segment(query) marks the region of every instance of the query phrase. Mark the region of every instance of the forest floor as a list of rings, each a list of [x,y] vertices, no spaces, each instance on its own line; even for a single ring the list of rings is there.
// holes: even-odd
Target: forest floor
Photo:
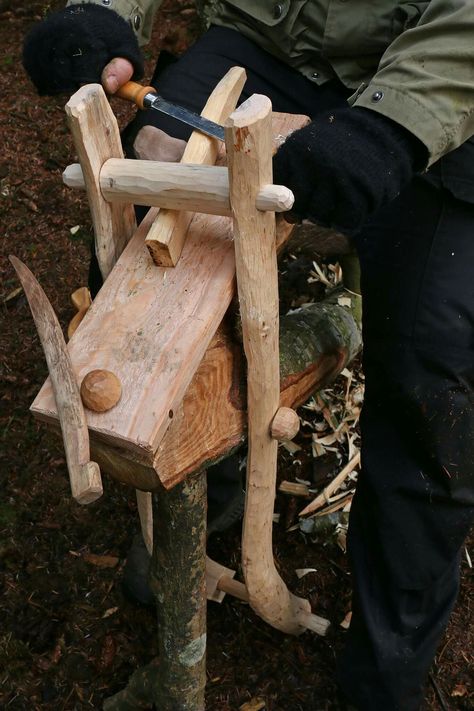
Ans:
[[[23,70],[20,53],[25,32],[55,3],[0,1],[0,213],[1,217],[0,292],[0,480],[0,708],[12,711],[100,709],[103,699],[121,689],[134,669],[152,659],[156,649],[155,613],[125,600],[120,585],[122,569],[138,521],[134,491],[107,478],[103,498],[83,508],[71,500],[63,451],[57,439],[29,415],[29,406],[48,372],[25,299],[7,257],[14,253],[30,267],[46,291],[64,327],[74,314],[69,294],[87,282],[91,228],[86,199],[62,185],[61,172],[75,157],[64,114],[65,97],[37,97]],[[314,612],[332,620],[332,633],[323,639],[308,632],[294,639],[267,627],[246,605],[228,596],[221,605],[210,603],[208,610],[208,666],[207,707],[209,711],[235,711],[239,708],[272,711],[321,711],[335,708],[334,660],[346,634],[340,623],[350,609],[350,579],[346,557],[333,535],[304,534],[295,524],[300,501],[278,495],[279,524],[275,524],[275,554],[279,570],[293,592],[310,598]],[[438,652],[426,692],[425,709],[474,709],[474,687],[472,682],[474,579],[467,554],[462,559],[462,585],[458,604]],[[147,56],[147,79],[151,74],[159,45],[180,54],[199,29],[192,3],[177,1],[164,3]],[[322,480],[311,453],[312,434],[303,426],[297,458],[282,448],[279,464],[280,479]],[[212,557],[239,572],[240,526],[212,538],[209,545]],[[132,111],[116,100],[112,104],[123,127]],[[298,580],[295,569],[315,569]],[[466,550],[474,550],[472,536]]]

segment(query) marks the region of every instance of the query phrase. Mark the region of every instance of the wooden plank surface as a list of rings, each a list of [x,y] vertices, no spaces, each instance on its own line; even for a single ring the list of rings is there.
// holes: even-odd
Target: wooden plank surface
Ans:
[[[68,345],[74,369],[79,381],[91,370],[98,368],[110,370],[118,376],[122,384],[122,398],[112,410],[99,414],[86,411],[90,435],[115,447],[129,449],[138,454],[144,463],[153,464],[156,451],[231,301],[235,288],[235,263],[230,218],[196,214],[191,222],[181,258],[173,269],[154,266],[144,243],[148,229],[157,212],[152,208],[127,246],[84,319]],[[43,420],[58,420],[51,385],[48,379],[31,407],[34,415]],[[273,132],[277,143],[281,143],[281,137],[307,123],[307,117],[282,114],[274,114]],[[282,230],[289,235],[290,227]]]

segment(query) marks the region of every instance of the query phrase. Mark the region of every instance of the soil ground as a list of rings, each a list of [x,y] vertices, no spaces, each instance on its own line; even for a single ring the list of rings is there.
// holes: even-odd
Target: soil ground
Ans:
[[[65,122],[62,97],[38,97],[24,74],[20,61],[23,36],[53,3],[0,1],[0,213],[1,217],[0,354],[0,471],[1,475],[0,534],[0,707],[11,711],[100,709],[103,699],[122,688],[131,672],[154,657],[156,631],[153,611],[134,606],[121,595],[120,579],[126,553],[138,523],[134,492],[107,478],[104,498],[84,508],[71,501],[63,450],[51,433],[34,422],[27,409],[48,372],[29,311],[6,255],[14,253],[31,268],[49,296],[64,327],[74,314],[69,298],[74,289],[87,283],[91,227],[85,199],[62,185],[61,172],[75,157]],[[296,518],[297,500],[278,498],[281,524],[275,527],[275,554],[280,571],[294,592],[310,597],[314,611],[334,622],[332,634],[324,639],[307,632],[299,638],[287,637],[264,625],[244,603],[231,599],[209,607],[207,708],[211,711],[233,711],[249,700],[261,699],[267,711],[321,711],[335,708],[334,661],[345,634],[339,623],[350,608],[350,578],[344,553],[329,540],[305,537],[300,531],[287,531]],[[473,571],[463,556],[461,596],[432,668],[432,681],[426,689],[426,709],[474,709],[472,612],[474,603]],[[199,26],[191,3],[179,1],[164,3],[147,56],[147,77],[151,74],[158,45],[177,53],[182,52]],[[226,565],[239,569],[239,526],[210,540],[211,555]],[[303,431],[301,465],[294,465],[288,456],[280,458],[280,475],[287,479],[312,477],[312,463]],[[113,101],[122,127],[126,122],[131,109]],[[297,580],[295,568],[316,568],[317,572]]]

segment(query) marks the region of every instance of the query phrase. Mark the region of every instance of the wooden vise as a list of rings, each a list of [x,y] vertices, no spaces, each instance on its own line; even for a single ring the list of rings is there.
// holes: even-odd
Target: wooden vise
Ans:
[[[225,589],[245,599],[264,620],[287,633],[299,633],[308,628],[324,634],[329,623],[311,613],[309,602],[291,595],[275,568],[272,549],[272,528],[278,440],[295,434],[295,415],[286,408],[301,404],[326,376],[341,367],[337,361],[321,359],[320,367],[287,378],[280,391],[276,246],[285,242],[292,228],[282,220],[276,232],[274,211],[292,207],[288,189],[272,185],[272,156],[274,147],[290,132],[306,123],[306,117],[272,114],[270,100],[256,94],[234,111],[246,74],[236,67],[220,82],[202,114],[225,125],[228,168],[213,165],[220,153],[217,140],[193,133],[180,165],[123,160],[117,123],[100,85],[83,86],[65,107],[81,165],[66,169],[65,183],[87,189],[96,238],[96,249],[105,282],[67,347],[78,383],[96,368],[113,372],[121,384],[121,398],[113,408],[101,413],[86,411],[92,459],[108,474],[139,489],[139,508],[148,509],[153,490],[163,500],[191,474],[203,471],[242,443],[248,426],[247,494],[242,544],[242,562],[245,584],[231,584],[232,572],[208,562],[208,593],[214,600],[223,598],[217,591]],[[243,365],[224,318],[234,296],[236,275],[247,367],[247,402],[242,391]],[[57,424],[61,416],[54,397],[52,381],[47,380],[31,407],[38,419]],[[132,203],[154,205],[141,225],[136,230]],[[199,581],[189,582],[189,596],[199,597]],[[199,555],[204,568],[205,542]],[[228,582],[219,586],[220,577]]]

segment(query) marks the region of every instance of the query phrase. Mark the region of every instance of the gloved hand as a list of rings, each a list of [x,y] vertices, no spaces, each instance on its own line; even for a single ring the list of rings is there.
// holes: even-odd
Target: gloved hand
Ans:
[[[348,107],[324,114],[306,126],[290,135],[273,158],[274,183],[284,185],[291,189],[295,196],[295,202],[289,218],[306,219],[350,235],[357,233],[369,217],[377,211],[383,204],[393,200],[412,179],[416,171],[424,167],[427,160],[427,151],[424,144],[403,127],[378,113],[369,109]]]
[[[32,28],[25,40],[23,51],[23,65],[41,95],[48,94],[69,93],[78,89],[81,84],[93,82],[100,82],[103,69],[112,59],[120,57],[129,61],[134,69],[133,79],[140,79],[143,75],[143,61],[137,40],[131,28],[125,20],[112,10],[95,4],[86,3],[78,5],[74,5],[52,14]]]

